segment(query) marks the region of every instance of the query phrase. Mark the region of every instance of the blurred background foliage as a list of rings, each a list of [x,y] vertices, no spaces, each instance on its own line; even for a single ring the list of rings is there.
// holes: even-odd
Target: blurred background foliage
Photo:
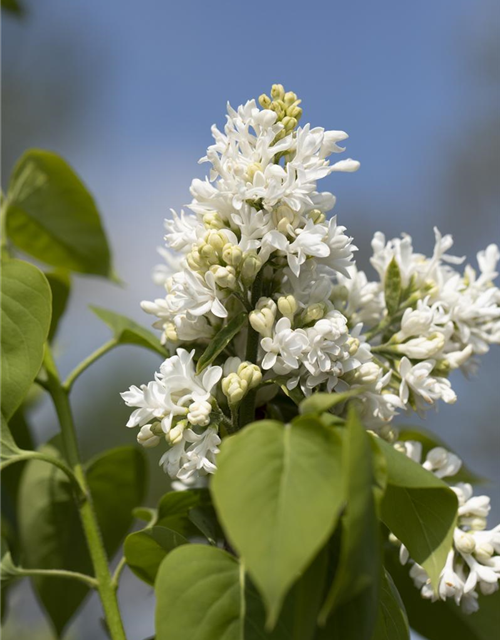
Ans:
[[[63,375],[109,337],[106,328],[88,309],[89,302],[113,309],[149,326],[151,319],[140,311],[139,301],[160,295],[150,279],[169,207],[179,208],[189,201],[189,182],[206,171],[196,163],[210,141],[210,124],[222,125],[226,99],[235,106],[267,90],[273,82],[280,82],[303,98],[304,122],[349,132],[348,155],[361,161],[361,170],[355,175],[332,174],[328,187],[338,196],[336,212],[360,249],[358,260],[369,271],[370,238],[377,229],[392,237],[404,231],[411,234],[418,251],[429,252],[433,245],[433,224],[455,236],[455,255],[467,255],[475,263],[475,253],[491,242],[499,242],[500,108],[500,7],[494,0],[419,3],[411,5],[390,0],[383,3],[321,1],[277,3],[186,0],[180,3],[145,0],[140,3],[88,0],[18,0],[22,12],[4,11],[2,29],[2,185],[4,189],[15,160],[30,146],[54,150],[69,161],[97,199],[114,253],[116,268],[125,285],[120,287],[90,278],[77,278],[56,345]],[[484,358],[478,377],[465,382],[458,374],[453,382],[460,400],[427,417],[426,425],[456,449],[473,469],[493,480],[485,490],[493,496],[492,524],[500,517],[500,476],[497,462],[499,439],[499,352],[494,350]],[[159,360],[153,353],[125,346],[97,364],[77,382],[74,399],[82,451],[86,459],[104,448],[133,442],[135,434],[124,428],[128,412],[117,395],[131,384],[148,381]],[[3,640],[51,637],[26,582],[12,590]],[[134,640],[153,633],[153,592],[127,572],[119,594],[130,639]],[[65,636],[70,639],[106,638],[100,624],[97,598],[93,595]],[[34,402],[29,416],[37,442],[44,442],[57,431],[50,403]],[[166,477],[157,469],[158,451],[148,452],[151,469],[151,504],[169,487]]]

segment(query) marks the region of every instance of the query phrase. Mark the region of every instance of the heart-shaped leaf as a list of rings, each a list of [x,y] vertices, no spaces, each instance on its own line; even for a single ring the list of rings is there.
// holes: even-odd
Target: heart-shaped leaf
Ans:
[[[253,423],[223,442],[218,459],[218,469],[211,483],[211,490],[218,515],[231,543],[241,556],[246,568],[264,598],[268,612],[268,623],[270,627],[276,622],[284,597],[301,572],[305,569],[328,538],[336,523],[344,498],[341,471],[341,439],[335,432],[313,417],[301,417],[286,426],[276,421],[264,421]]]

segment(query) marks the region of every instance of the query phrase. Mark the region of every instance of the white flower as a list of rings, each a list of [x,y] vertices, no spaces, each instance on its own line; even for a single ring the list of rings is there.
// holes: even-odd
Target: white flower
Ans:
[[[168,247],[176,251],[187,252],[191,249],[192,244],[197,241],[197,232],[200,226],[195,216],[187,214],[182,210],[180,216],[171,208],[172,219],[166,219],[164,223],[167,232],[164,238]]]
[[[292,330],[290,320],[284,316],[275,325],[273,337],[266,337],[261,340],[261,347],[266,353],[262,361],[261,367],[266,370],[272,369],[281,376],[299,367],[300,363],[299,357],[309,345],[309,341],[306,333],[303,329]]]
[[[164,454],[160,460],[160,465],[169,476],[173,478],[177,478],[183,482],[189,482],[191,478],[201,475],[212,474],[216,471],[215,460],[216,456],[219,451],[218,446],[221,441],[215,428],[210,427],[201,433],[197,433],[191,429],[185,429],[182,440],[176,444]]]
[[[426,337],[413,338],[396,346],[397,351],[409,357],[409,358],[425,360],[435,355],[445,347],[445,336],[441,333],[436,333]]]
[[[128,406],[139,407],[131,415],[127,425],[131,427],[138,426],[153,422],[160,422],[163,432],[168,435],[175,417],[187,417],[190,421],[190,414],[193,419],[192,424],[201,424],[200,420],[206,424],[206,419],[201,419],[202,414],[206,417],[213,387],[220,380],[222,373],[221,367],[215,366],[207,367],[202,374],[196,375],[193,361],[195,350],[190,353],[183,349],[178,349],[177,354],[164,361],[160,368],[160,372],[155,375],[155,380],[140,388],[133,386],[128,391],[121,394],[123,399]]]
[[[413,365],[407,357],[403,357],[400,362],[399,367],[399,373],[401,377],[400,392],[401,401],[405,404],[409,403],[410,388],[413,392],[418,410],[422,410],[425,406],[422,401],[428,404],[432,404],[441,399],[446,403],[450,404],[456,402],[456,395],[451,388],[451,385],[447,379],[439,377],[433,377],[430,375],[435,365],[435,361],[431,360],[426,360]]]

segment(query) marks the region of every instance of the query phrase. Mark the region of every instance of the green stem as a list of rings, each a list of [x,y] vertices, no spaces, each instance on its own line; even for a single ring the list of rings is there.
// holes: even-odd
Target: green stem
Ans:
[[[116,588],[113,581],[86,478],[79,454],[75,427],[69,402],[68,391],[62,384],[49,347],[47,344],[45,354],[44,363],[47,374],[47,382],[61,426],[61,434],[64,448],[68,462],[80,484],[84,489],[87,499],[77,504],[89,549],[97,583],[97,588],[99,593],[108,627],[112,640],[126,640],[125,634],[117,601]]]
[[[120,560],[113,574],[112,581],[115,588],[116,589],[118,588],[120,575],[126,565],[126,558],[123,556]]]
[[[23,577],[52,577],[72,579],[85,583],[89,587],[94,589],[97,588],[98,584],[96,579],[83,573],[64,570],[40,569],[25,569],[21,567],[16,567],[16,576]]]
[[[70,391],[74,383],[79,376],[92,364],[119,344],[116,339],[112,338],[82,361],[68,376],[62,386],[66,391]]]
[[[239,410],[239,424],[238,428],[240,429],[255,419],[255,408],[256,390],[251,390],[242,401]],[[249,322],[248,329],[245,359],[250,362],[256,364],[257,359],[260,335],[253,329]],[[257,275],[252,288],[251,299],[251,303],[253,310],[262,294],[263,278],[263,269],[261,269]]]

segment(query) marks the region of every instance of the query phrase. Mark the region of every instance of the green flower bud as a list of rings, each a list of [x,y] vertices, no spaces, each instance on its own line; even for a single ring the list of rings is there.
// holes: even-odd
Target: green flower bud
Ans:
[[[313,209],[306,214],[314,223],[315,224],[319,224],[325,221],[326,217],[324,213],[317,209]]]
[[[205,235],[205,242],[215,250],[219,254],[221,253],[224,246],[227,242],[227,238],[223,232],[215,230],[209,230]]]
[[[283,85],[279,84],[273,84],[271,90],[271,97],[275,100],[282,100],[285,96],[285,91]]]
[[[261,94],[258,100],[263,109],[269,109],[271,104],[271,99],[265,94]]]
[[[297,125],[297,120],[294,118],[287,115],[282,119],[282,123],[285,128],[286,131],[289,132],[293,131]]]
[[[296,103],[298,99],[296,94],[294,92],[288,91],[290,92],[286,92],[282,99],[287,107],[289,107],[295,103]]]

